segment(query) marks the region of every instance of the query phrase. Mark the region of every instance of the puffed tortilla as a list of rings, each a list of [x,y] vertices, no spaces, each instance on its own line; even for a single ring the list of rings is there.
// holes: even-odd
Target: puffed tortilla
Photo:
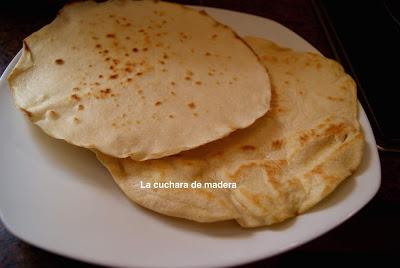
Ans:
[[[270,82],[267,72],[253,51],[228,27],[219,23],[202,11],[193,10],[177,4],[153,1],[110,0],[106,2],[98,3],[91,1],[72,3],[63,8],[54,21],[25,39],[22,56],[8,79],[17,106],[27,114],[31,120],[51,136],[76,145],[100,151],[115,157],[131,157],[136,160],[154,159],[178,153],[221,138],[238,129],[247,127],[268,111],[270,99]]]
[[[109,170],[115,181],[127,196],[136,203],[162,214],[202,222],[210,222],[234,219],[243,227],[255,227],[273,224],[305,212],[330,194],[339,184],[356,170],[362,157],[364,139],[357,118],[357,107],[356,86],[353,80],[337,62],[312,53],[301,53],[280,47],[269,41],[257,38],[244,38],[260,57],[269,71],[272,85],[271,111],[247,129],[239,130],[223,139],[183,153],[161,159],[139,162],[128,159],[118,159],[98,153],[97,157]],[[217,189],[144,189],[140,184],[170,181],[175,182],[225,182],[236,183],[237,188]]]

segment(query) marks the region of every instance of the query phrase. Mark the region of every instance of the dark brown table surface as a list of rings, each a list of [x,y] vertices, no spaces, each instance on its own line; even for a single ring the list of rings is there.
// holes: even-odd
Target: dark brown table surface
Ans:
[[[351,262],[357,264],[377,264],[387,266],[386,262],[395,267],[399,267],[398,255],[400,238],[400,154],[380,152],[380,156],[382,168],[382,185],[378,193],[370,203],[354,216],[343,224],[321,237],[291,251],[278,256],[253,263],[248,266],[261,267],[318,266],[343,266]],[[332,55],[328,42],[317,18],[310,1],[304,0],[272,0],[268,1],[254,0],[232,0],[208,1],[178,1],[187,4],[195,4],[230,9],[266,17],[277,21],[296,32],[328,57]],[[36,1],[35,5],[20,1],[10,1],[7,5],[3,1],[0,5],[0,73],[2,73],[8,64],[20,48],[23,38],[45,25],[53,19],[63,1]],[[94,266],[55,255],[25,243],[11,235],[0,222],[0,267],[94,267]]]

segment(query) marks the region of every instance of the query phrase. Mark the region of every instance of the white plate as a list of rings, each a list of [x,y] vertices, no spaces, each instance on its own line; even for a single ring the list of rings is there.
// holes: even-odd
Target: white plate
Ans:
[[[1,172],[0,185],[0,202],[1,218],[8,230],[21,239],[43,249],[66,256],[93,263],[115,266],[166,267],[201,267],[234,265],[257,260],[291,249],[319,236],[343,222],[363,207],[376,193],[380,184],[380,164],[375,142],[370,125],[363,110],[360,105],[360,121],[366,138],[366,148],[363,161],[357,172],[343,183],[330,197],[306,214],[271,228],[264,228],[253,230],[243,230],[234,222],[210,224],[199,224],[183,220],[165,217],[141,208],[128,201],[113,181],[107,171],[100,165],[91,152],[49,137],[25,119],[21,112],[15,108],[5,78],[17,61],[18,54],[7,68],[1,79],[0,86],[0,168]],[[204,8],[216,19],[232,27],[241,35],[250,35],[268,38],[282,45],[301,51],[317,51],[309,43],[288,29],[268,19],[235,12],[211,8]]]

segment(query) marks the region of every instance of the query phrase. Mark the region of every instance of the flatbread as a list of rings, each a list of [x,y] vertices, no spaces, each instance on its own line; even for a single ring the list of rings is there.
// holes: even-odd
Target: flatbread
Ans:
[[[76,145],[97,150],[115,157],[131,157],[136,160],[152,159],[174,154],[219,139],[238,129],[247,127],[269,110],[270,84],[268,74],[254,52],[229,28],[215,21],[203,11],[196,11],[176,4],[152,1],[125,1],[111,0],[100,3],[89,1],[70,4],[63,8],[54,21],[25,39],[22,57],[8,78],[17,105],[39,126],[49,135]]]
[[[201,222],[209,222],[234,219],[243,227],[255,227],[273,224],[305,212],[332,192],[341,182],[355,171],[361,160],[363,148],[363,136],[357,120],[357,106],[356,87],[354,82],[338,63],[313,53],[301,53],[280,47],[267,40],[249,37],[245,39],[260,57],[269,71],[272,84],[271,111],[247,129],[237,131],[226,138],[180,154],[162,159],[139,162],[128,159],[118,159],[98,153],[98,159],[107,167],[116,182],[129,198],[140,205],[160,213]],[[219,182],[236,183],[237,188],[221,189],[143,189],[142,184],[168,181],[177,182]]]

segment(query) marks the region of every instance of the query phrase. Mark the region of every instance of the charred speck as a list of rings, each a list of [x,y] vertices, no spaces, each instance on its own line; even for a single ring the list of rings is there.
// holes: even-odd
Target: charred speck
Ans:
[[[192,109],[196,108],[196,106],[194,102],[190,102],[188,105],[188,107]]]
[[[62,59],[56,59],[55,62],[56,64],[60,65],[64,64],[64,60]]]
[[[256,147],[252,145],[245,145],[241,146],[241,149],[245,151],[251,151],[256,149]]]
[[[107,88],[103,90],[100,90],[101,93],[107,94],[111,92],[111,89],[109,88]]]
[[[71,97],[71,99],[78,101],[81,99],[77,94],[72,94]]]

